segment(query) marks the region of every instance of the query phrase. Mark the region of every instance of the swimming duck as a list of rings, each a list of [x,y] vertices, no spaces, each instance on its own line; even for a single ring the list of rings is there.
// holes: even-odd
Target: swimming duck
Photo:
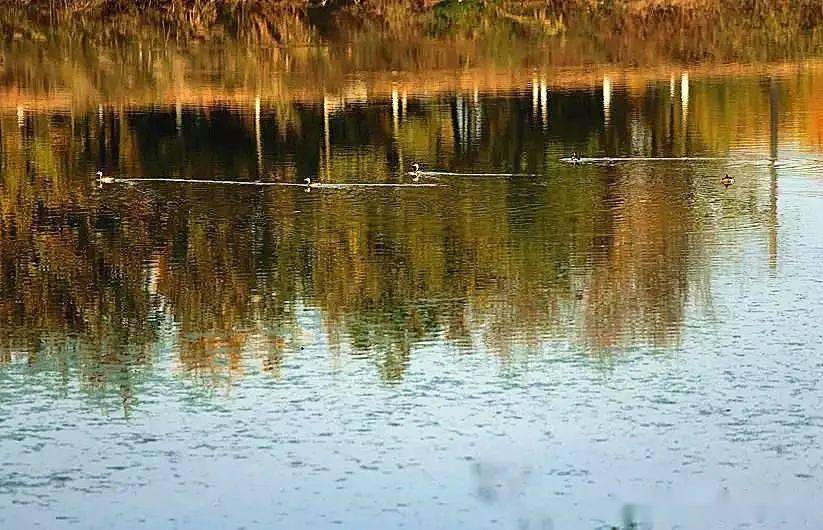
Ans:
[[[727,172],[720,180],[721,184],[726,188],[730,187],[735,181],[734,177],[729,176]]]
[[[304,180],[304,181],[306,184],[305,191],[308,192],[311,190],[312,186],[312,182],[310,177],[306,177]]]
[[[570,160],[572,164],[579,164],[580,162],[580,158],[576,152],[573,152],[571,155]]]
[[[411,173],[413,177],[412,179],[414,182],[418,182],[420,178],[421,174],[420,167],[418,163],[413,163],[412,166],[413,170]]]
[[[115,179],[112,177],[104,177],[102,171],[97,171],[95,174],[96,178],[97,176],[98,183],[103,184],[107,184],[114,183]]]

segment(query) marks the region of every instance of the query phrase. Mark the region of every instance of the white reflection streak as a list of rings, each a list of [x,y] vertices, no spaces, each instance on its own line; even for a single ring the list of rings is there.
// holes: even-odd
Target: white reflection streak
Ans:
[[[687,72],[683,72],[681,79],[681,101],[684,124],[687,117],[688,112],[689,96],[689,78]]]
[[[324,134],[324,149],[326,169],[327,173],[329,171],[330,161],[330,142],[329,119],[329,107],[330,103],[327,95],[325,93],[323,99],[323,112]]]
[[[398,140],[399,134],[399,127],[400,97],[396,87],[392,85],[391,98],[393,132],[398,151],[398,161],[401,171],[405,166],[402,148]]]
[[[540,84],[540,96],[541,118],[542,124],[544,128],[548,126],[548,90],[547,83],[544,77],[541,77]]]
[[[178,99],[175,104],[175,119],[177,134],[180,135],[182,134],[182,103]]]
[[[608,126],[610,122],[610,112],[612,89],[612,85],[610,77],[608,75],[604,75],[602,84],[603,100],[604,125]]]
[[[159,263],[157,259],[153,259],[147,264],[146,271],[147,276],[146,281],[147,290],[150,295],[156,295],[158,291],[159,277],[160,277],[159,268]]]
[[[22,128],[24,126],[25,122],[25,110],[23,106],[18,104],[17,109],[17,120],[18,126]]]
[[[254,116],[255,132],[257,163],[258,178],[260,178],[262,174],[262,149],[261,126],[261,121],[260,117],[261,109],[261,105],[260,96],[258,95],[255,99]]]
[[[465,145],[464,109],[463,96],[459,94],[455,96],[456,129],[455,133],[460,145]]]
[[[539,82],[536,76],[532,80],[532,109],[533,117],[537,116],[539,104]]]
[[[474,86],[473,101],[474,133],[474,137],[475,141],[479,142],[481,137],[482,127],[482,115],[481,108],[479,100],[479,88],[476,86]]]

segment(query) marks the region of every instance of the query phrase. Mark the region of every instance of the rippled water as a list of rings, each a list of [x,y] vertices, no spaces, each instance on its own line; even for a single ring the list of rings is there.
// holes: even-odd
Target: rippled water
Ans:
[[[823,496],[821,385],[823,221],[823,70],[814,60],[784,65],[631,69],[542,67],[391,81],[369,73],[351,74],[339,89],[288,91],[241,86],[225,78],[181,92],[163,88],[132,98],[127,90],[82,96],[36,80],[37,72],[2,80],[8,97],[0,107],[0,522],[3,528],[259,527],[264,528],[794,528],[823,526],[817,502]],[[533,173],[535,177],[422,176],[437,187],[407,187],[414,161],[426,170],[462,173]],[[237,181],[253,185],[169,182],[95,183],[98,168],[108,176]],[[573,165],[559,160],[573,153],[596,157],[703,157],[697,160],[607,160]],[[301,182],[307,177],[335,187],[257,186]],[[725,172],[736,178],[727,190],[719,181]],[[348,183],[399,184],[394,187],[356,187]]]

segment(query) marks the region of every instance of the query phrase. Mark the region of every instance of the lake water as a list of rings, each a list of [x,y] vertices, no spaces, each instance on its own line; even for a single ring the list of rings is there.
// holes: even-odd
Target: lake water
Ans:
[[[455,64],[437,53],[399,65],[374,65],[356,54],[343,70],[328,70],[329,51],[276,51],[252,70],[221,60],[180,59],[157,49],[119,49],[110,56],[76,52],[60,63],[55,50],[13,41],[5,49],[0,123],[0,528],[763,528],[820,527],[823,491],[823,328],[823,63],[808,57],[784,62],[631,66],[600,63]],[[96,184],[97,169],[109,176],[234,181],[252,185],[163,182]],[[530,176],[423,175],[421,188],[406,173],[414,162],[431,172],[534,174]],[[574,152],[587,157],[700,157],[690,160],[560,161]],[[308,178],[331,187],[281,186]],[[736,180],[727,190],[719,181],[726,172]],[[399,184],[368,188],[350,183]]]

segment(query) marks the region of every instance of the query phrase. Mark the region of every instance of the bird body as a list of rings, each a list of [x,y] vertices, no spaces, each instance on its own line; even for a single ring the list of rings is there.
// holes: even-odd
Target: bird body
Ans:
[[[730,187],[735,181],[734,177],[729,176],[727,172],[720,180],[721,184],[726,188]]]
[[[418,182],[420,178],[421,174],[420,167],[418,163],[413,163],[412,166],[413,170],[411,174],[413,178],[412,179],[414,182]]]
[[[116,180],[112,177],[105,177],[101,171],[97,171],[95,174],[99,183],[102,184],[107,184],[114,183],[115,181]]]

